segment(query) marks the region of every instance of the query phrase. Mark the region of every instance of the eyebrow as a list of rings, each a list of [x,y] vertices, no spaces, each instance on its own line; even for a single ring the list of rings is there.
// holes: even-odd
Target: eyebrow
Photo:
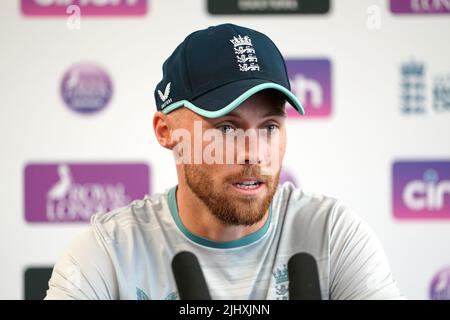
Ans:
[[[285,108],[273,108],[275,109],[271,110],[265,114],[264,113],[263,118],[274,116],[286,117],[286,113],[284,109]],[[238,117],[240,118],[240,117],[234,110],[232,111],[225,116]]]

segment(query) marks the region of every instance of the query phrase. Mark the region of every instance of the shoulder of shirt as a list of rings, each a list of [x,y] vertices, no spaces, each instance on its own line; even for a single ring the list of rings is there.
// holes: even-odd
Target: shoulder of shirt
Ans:
[[[162,209],[167,206],[167,199],[168,189],[165,192],[152,195],[151,196],[147,195],[141,199],[136,199],[127,205],[105,213],[97,213],[91,217],[91,224],[95,233],[100,234],[107,240],[112,240],[113,237],[117,237],[118,233],[127,233],[130,228],[137,227],[142,228],[146,226],[154,225],[155,213],[165,209]]]
[[[286,182],[280,185],[277,193],[277,197],[276,201],[287,202],[289,203],[289,206],[297,206],[302,208],[310,206],[321,206],[332,207],[338,204],[343,204],[337,198],[323,194],[306,191],[304,189],[298,188],[291,182]]]
[[[303,219],[312,219],[317,220],[320,218],[327,220],[331,218],[335,221],[341,219],[359,220],[359,216],[340,200],[334,197],[319,193],[309,192],[295,186],[290,182],[286,182],[282,185],[280,185],[274,205],[285,206],[285,209],[290,215],[299,216]]]

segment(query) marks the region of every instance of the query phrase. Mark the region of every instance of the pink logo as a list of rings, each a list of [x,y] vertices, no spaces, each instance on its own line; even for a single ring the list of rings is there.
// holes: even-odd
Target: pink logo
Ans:
[[[450,1],[446,0],[390,0],[390,8],[392,13],[397,14],[450,14]]]
[[[111,79],[107,72],[97,65],[84,63],[75,65],[68,69],[63,77],[60,90],[63,100],[70,109],[80,113],[88,114],[92,114],[105,108],[111,99],[112,95],[113,87]]]
[[[401,219],[450,219],[450,161],[419,162],[417,161],[404,161],[394,163],[393,168],[393,213],[396,218]]]
[[[332,110],[332,99],[331,66],[331,62],[327,59],[288,59],[286,62],[292,91],[301,102],[305,110],[305,117],[319,118],[330,117]],[[286,107],[289,118],[303,118],[291,107]]]
[[[430,298],[433,300],[450,300],[450,267],[441,270],[433,277],[430,288]]]
[[[59,0],[22,0],[21,5],[22,13],[27,16],[68,16],[67,8],[74,5],[79,7],[81,16],[130,16],[145,15],[147,12],[147,0],[104,0],[100,1],[96,0],[67,0],[63,1]]]
[[[150,192],[149,187],[149,167],[145,164],[71,164],[62,163],[58,164],[28,164],[25,169],[25,193],[24,197],[25,203],[25,217],[27,222],[76,222],[89,221],[93,213],[108,212],[116,208],[124,206],[136,199],[141,199]]]

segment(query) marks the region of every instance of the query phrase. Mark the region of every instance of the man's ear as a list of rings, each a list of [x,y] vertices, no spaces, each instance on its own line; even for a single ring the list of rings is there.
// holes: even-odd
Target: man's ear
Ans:
[[[156,138],[160,145],[168,149],[172,149],[176,145],[172,139],[172,134],[174,122],[168,115],[159,111],[154,114],[153,122],[153,126]]]

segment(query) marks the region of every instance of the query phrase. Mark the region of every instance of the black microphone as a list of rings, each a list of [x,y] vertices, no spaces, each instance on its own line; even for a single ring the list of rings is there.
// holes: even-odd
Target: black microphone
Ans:
[[[172,261],[172,268],[180,299],[181,300],[211,300],[211,297],[204,276],[197,258],[193,253],[185,251],[177,253]]]
[[[291,257],[288,263],[289,291],[289,300],[321,300],[321,295],[317,264],[313,256],[307,253],[298,253]]]

